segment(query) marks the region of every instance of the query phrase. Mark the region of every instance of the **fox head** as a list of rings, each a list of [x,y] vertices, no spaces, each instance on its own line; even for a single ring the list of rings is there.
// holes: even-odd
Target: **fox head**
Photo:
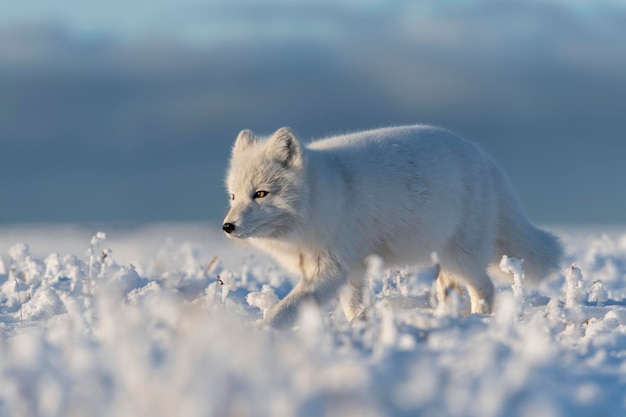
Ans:
[[[282,128],[266,139],[260,139],[247,129],[240,132],[233,147],[225,185],[230,197],[230,209],[224,220],[223,229],[228,236],[237,238],[270,237],[278,237],[287,233],[297,224],[302,217],[308,194],[304,181],[305,160],[299,140],[289,128]]]

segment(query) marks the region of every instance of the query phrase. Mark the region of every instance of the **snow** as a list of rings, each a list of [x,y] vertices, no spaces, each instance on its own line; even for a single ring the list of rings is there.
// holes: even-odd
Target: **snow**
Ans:
[[[555,228],[568,252],[559,276],[534,288],[524,286],[522,260],[504,258],[500,267],[511,276],[510,282],[497,281],[496,311],[489,317],[466,315],[467,292],[452,292],[452,306],[436,308],[433,295],[434,267],[385,269],[378,257],[368,258],[369,293],[366,320],[348,324],[337,306],[321,308],[309,299],[294,330],[279,332],[259,324],[263,316],[296,282],[274,263],[242,246],[235,246],[205,225],[158,225],[146,227],[3,226],[0,235],[0,416],[339,416],[556,416],[626,416],[626,231],[613,228]]]

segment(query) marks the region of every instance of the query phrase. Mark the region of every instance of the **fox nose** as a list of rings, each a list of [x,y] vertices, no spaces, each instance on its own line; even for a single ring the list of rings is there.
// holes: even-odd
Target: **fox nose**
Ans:
[[[235,224],[231,223],[224,223],[222,229],[223,227],[223,231],[229,234],[233,232],[235,229]]]

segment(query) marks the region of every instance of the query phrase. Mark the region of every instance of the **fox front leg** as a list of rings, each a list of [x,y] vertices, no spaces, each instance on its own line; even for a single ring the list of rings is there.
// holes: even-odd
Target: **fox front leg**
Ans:
[[[337,297],[340,289],[345,283],[347,275],[343,269],[335,265],[330,265],[310,278],[306,276],[299,281],[289,294],[272,308],[265,322],[275,328],[286,328],[292,326],[295,322],[298,316],[300,307],[305,300],[311,300],[321,307],[331,300]]]

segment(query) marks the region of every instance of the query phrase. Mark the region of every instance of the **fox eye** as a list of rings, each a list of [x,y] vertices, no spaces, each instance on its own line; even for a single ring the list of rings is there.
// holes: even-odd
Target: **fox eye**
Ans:
[[[230,199],[233,200],[235,199],[235,196],[232,192],[230,195]]]
[[[261,198],[262,198],[266,197],[269,193],[268,191],[258,190],[260,191],[256,191],[253,196],[254,199]]]

